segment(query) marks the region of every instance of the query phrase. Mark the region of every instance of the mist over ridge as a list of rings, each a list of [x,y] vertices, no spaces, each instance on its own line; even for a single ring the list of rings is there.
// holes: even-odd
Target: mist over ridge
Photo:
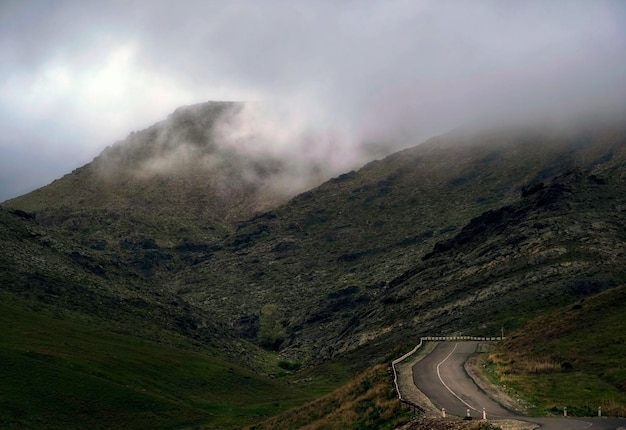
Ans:
[[[201,181],[196,185],[219,189],[226,198],[230,190],[242,186],[262,189],[275,202],[282,201],[318,185],[332,177],[360,167],[373,159],[388,155],[398,144],[394,142],[361,144],[352,137],[334,130],[322,131],[308,128],[294,121],[289,121],[259,103],[211,101],[178,108],[165,119],[144,130],[134,131],[126,138],[106,148],[87,166],[97,173],[97,178],[106,182],[117,182],[130,178],[143,182],[173,180],[186,182]]]
[[[147,207],[174,214],[181,202],[197,200],[197,205],[191,216],[243,217],[274,208],[300,193],[310,190],[337,176],[341,177],[381,160],[402,160],[411,169],[410,159],[425,146],[427,151],[436,148],[443,162],[449,165],[449,175],[462,175],[457,155],[467,150],[464,146],[492,148],[505,158],[515,157],[520,148],[531,147],[539,142],[546,147],[545,155],[563,150],[574,141],[583,147],[589,142],[619,139],[626,115],[626,102],[605,101],[555,110],[507,110],[460,124],[449,130],[425,139],[420,132],[407,129],[389,130],[387,136],[375,139],[349,127],[345,131],[323,121],[314,127],[301,109],[286,109],[285,105],[237,101],[211,101],[181,106],[162,120],[145,129],[131,132],[127,138],[107,147],[90,162],[52,183],[58,198],[47,203],[57,208],[72,202],[76,195],[101,208],[113,203],[113,208],[131,210],[139,198],[138,209],[143,210]],[[437,170],[438,163],[428,167]]]
[[[261,6],[244,1],[183,1],[175,5],[161,0],[87,5],[71,0],[51,4],[4,1],[0,7],[0,51],[5,59],[0,82],[0,201],[34,189],[91,160],[102,148],[134,129],[142,129],[163,118],[176,107],[206,100],[246,100],[263,104],[262,113],[276,124],[261,132],[277,145],[285,133],[311,136],[305,150],[317,156],[339,153],[339,165],[354,156],[355,142],[383,144],[405,138],[414,144],[463,124],[504,114],[510,117],[557,112],[615,103],[625,99],[626,63],[626,12],[623,2],[612,0],[589,2],[553,1],[530,1],[519,4],[492,2],[468,5],[463,3],[395,0],[382,3],[373,1],[333,3],[306,0],[289,6],[280,0],[269,0]]]

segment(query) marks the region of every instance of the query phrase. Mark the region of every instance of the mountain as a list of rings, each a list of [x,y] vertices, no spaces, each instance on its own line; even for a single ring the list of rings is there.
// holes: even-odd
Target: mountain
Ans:
[[[583,117],[571,122],[542,122],[462,127],[338,176],[296,196],[275,185],[291,168],[288,161],[260,150],[246,151],[219,140],[221,127],[239,114],[241,104],[213,102],[178,109],[168,119],[113,145],[87,165],[36,191],[3,203],[0,209],[2,252],[0,260],[0,286],[10,299],[38,303],[62,316],[68,313],[123,333],[177,347],[207,349],[224,360],[268,375],[286,374],[288,384],[317,384],[321,375],[354,375],[409,349],[419,336],[443,334],[493,335],[514,330],[546,311],[563,307],[625,284],[626,126],[622,117]],[[317,394],[335,388],[330,383]]]
[[[221,124],[237,116],[243,107],[240,103],[211,102],[179,108],[165,120],[139,132],[133,132],[125,139],[107,148],[90,163],[43,188],[8,202],[8,206],[17,206],[28,212],[36,212],[40,222],[72,229],[82,229],[84,224],[97,223],[103,234],[117,236],[137,233],[147,229],[146,233],[166,241],[185,235],[204,239],[213,237],[227,220],[240,218],[278,203],[285,197],[269,191],[271,178],[282,170],[281,161],[264,155],[249,156],[233,147],[224,146],[216,136]]]
[[[509,128],[486,132],[458,130],[340,176],[269,211],[240,224],[203,262],[169,276],[168,285],[188,300],[211,308],[243,336],[258,337],[261,312],[265,305],[274,305],[283,335],[266,338],[284,353],[300,359],[326,359],[360,347],[368,347],[372,362],[381,359],[392,344],[419,334],[456,333],[468,331],[479,334],[497,334],[503,324],[512,330],[542,308],[558,305],[624,282],[623,255],[613,252],[623,242],[624,164],[624,127],[618,123],[582,126],[575,130],[560,130],[542,126]]]

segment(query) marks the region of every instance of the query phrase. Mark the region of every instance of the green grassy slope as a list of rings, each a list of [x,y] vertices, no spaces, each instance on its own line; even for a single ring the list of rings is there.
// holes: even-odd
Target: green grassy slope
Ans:
[[[567,407],[571,415],[596,415],[599,405],[605,415],[626,416],[626,371],[625,365],[626,343],[626,286],[620,286],[583,300],[559,310],[540,316],[510,335],[490,356],[490,372],[498,377],[499,381],[527,400],[533,413],[562,413],[563,407]]]
[[[238,428],[302,403],[319,394],[319,387],[289,384],[285,378],[272,379],[221,359],[211,350],[177,348],[110,331],[81,316],[59,311],[3,293],[0,309],[0,426],[5,429],[30,428],[62,429],[69,428],[111,429],[116,428]]]

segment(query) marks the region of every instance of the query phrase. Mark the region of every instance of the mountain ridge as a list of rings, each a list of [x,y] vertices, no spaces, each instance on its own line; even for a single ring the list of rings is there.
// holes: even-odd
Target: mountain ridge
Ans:
[[[489,334],[515,330],[538,315],[626,283],[626,126],[621,118],[604,121],[589,120],[557,126],[533,125],[500,126],[484,131],[465,126],[337,176],[290,198],[272,193],[269,183],[282,169],[280,159],[221,149],[209,131],[240,106],[210,103],[178,110],[169,119],[113,145],[89,164],[40,189],[0,204],[1,238],[4,250],[0,262],[0,285],[5,292],[97,318],[144,337],[166,343],[188,342],[223,350],[228,360],[254,368],[259,360],[254,348],[263,347],[282,360],[285,368],[312,372],[338,364],[353,375],[402,353],[421,335]],[[226,191],[204,185],[203,178],[222,172],[211,184],[231,178],[243,179]],[[206,171],[204,163],[217,153],[221,160]],[[152,160],[172,160],[177,167],[169,172],[166,164]],[[257,163],[270,169],[258,171]],[[269,182],[255,181],[264,175]]]
[[[325,298],[312,309],[321,309],[305,319],[328,319],[328,315],[344,310],[341,302],[358,301],[366,302],[374,296],[378,290],[406,271],[410,266],[398,267],[398,263],[409,255],[421,258],[428,253],[437,242],[450,236],[460,227],[461,222],[440,226],[438,231],[427,226],[415,229],[415,216],[397,215],[393,218],[394,222],[403,224],[402,235],[391,241],[390,230],[382,227],[381,235],[374,233],[378,225],[384,225],[385,220],[375,219],[358,219],[357,210],[350,211],[345,208],[351,201],[360,200],[360,210],[364,214],[363,206],[371,205],[371,201],[395,200],[387,196],[399,187],[400,177],[408,175],[407,170],[398,169],[395,173],[386,172],[381,180],[372,181],[364,187],[355,185],[359,172],[345,174],[309,192],[299,195],[286,205],[240,226],[238,238],[233,244],[244,247],[239,250],[241,260],[256,277],[268,276],[269,268],[280,258],[280,249],[287,251],[288,266],[294,266],[294,271],[284,279],[296,280],[308,273],[309,278],[302,281],[311,283],[315,277],[327,276],[316,284],[332,283],[334,274],[328,268],[337,265],[346,281],[335,281],[330,290],[319,295]],[[567,171],[575,162],[571,161],[562,162],[560,154],[555,151],[554,158],[560,160],[562,167],[548,172],[530,170],[522,175],[515,186],[508,185],[504,191],[496,187],[494,193],[507,194],[506,202],[513,202],[537,184],[537,178],[550,178],[550,172]],[[456,207],[463,206],[454,215],[467,222],[490,206],[488,197],[474,195],[473,201],[466,198]],[[377,265],[374,278],[364,285],[351,282],[358,280],[360,268],[377,263],[369,263],[384,253],[388,255],[385,265]],[[326,245],[329,253],[311,268],[325,267],[321,270],[307,270],[299,265],[297,255],[301,255],[300,260],[315,261],[315,250],[324,250],[324,241],[333,245]],[[280,223],[281,213],[290,211],[292,206],[298,206],[306,210],[295,209],[301,218],[289,217],[290,222],[275,232],[273,226]],[[450,188],[462,187],[468,182],[458,181],[459,175],[440,180],[442,190],[454,193]],[[325,204],[331,208],[335,201],[341,201],[343,205],[330,219],[329,211],[323,209]],[[259,281],[250,279],[248,285],[268,295],[267,284],[254,285]],[[385,160],[366,165],[360,172],[383,167]],[[379,204],[374,212],[386,215],[391,212],[390,207]],[[284,289],[279,289],[273,301],[285,300]],[[343,190],[336,199],[325,189]],[[317,201],[316,195],[323,192],[328,203]],[[432,151],[432,147],[419,145],[415,150]],[[391,269],[388,266],[392,252],[396,258]],[[415,192],[423,197],[429,191],[424,188]],[[311,244],[307,252],[307,241],[311,241],[312,235],[319,235]],[[322,294],[336,295],[333,291],[347,296],[326,297]],[[482,173],[482,182],[489,179],[489,173]],[[414,211],[415,207],[408,205],[402,211]],[[222,272],[228,265],[217,262]],[[298,299],[302,299],[302,290],[298,289]],[[379,239],[383,244],[372,247]],[[394,161],[398,154],[388,157]],[[342,237],[346,237],[347,244],[343,244]],[[363,198],[353,197],[368,193]],[[215,272],[211,272],[211,276],[220,276]],[[436,146],[437,140],[433,140],[432,146]],[[413,229],[412,235],[405,234]],[[451,212],[451,208],[441,212]],[[438,216],[431,215],[429,220]],[[289,308],[294,307],[290,301]]]

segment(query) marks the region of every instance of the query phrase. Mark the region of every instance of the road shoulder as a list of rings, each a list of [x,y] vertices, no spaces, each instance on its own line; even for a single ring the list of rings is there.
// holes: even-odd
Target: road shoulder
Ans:
[[[482,369],[487,358],[487,353],[483,352],[479,352],[471,356],[466,362],[464,366],[467,373],[479,388],[483,391],[491,398],[509,410],[517,414],[524,415],[528,414],[525,408],[521,399],[516,399],[509,395],[503,388],[493,384],[489,381],[483,373]]]
[[[466,362],[464,366],[467,373],[478,387],[488,395],[492,399],[511,411],[524,416],[526,412],[522,402],[512,397],[502,388],[491,383],[482,372],[482,368],[487,357],[487,353],[483,352],[479,352],[471,356]],[[498,425],[507,430],[532,430],[540,427],[536,424],[517,420],[494,420],[493,423]]]

